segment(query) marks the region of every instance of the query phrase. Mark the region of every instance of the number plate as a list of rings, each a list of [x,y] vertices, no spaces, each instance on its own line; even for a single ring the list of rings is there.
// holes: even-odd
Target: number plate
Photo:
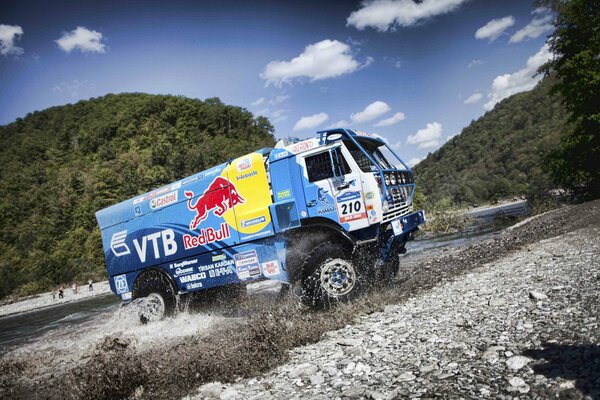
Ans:
[[[344,223],[368,217],[366,211],[362,198],[362,195],[360,191],[350,191],[341,195],[336,198],[337,207],[340,223]]]

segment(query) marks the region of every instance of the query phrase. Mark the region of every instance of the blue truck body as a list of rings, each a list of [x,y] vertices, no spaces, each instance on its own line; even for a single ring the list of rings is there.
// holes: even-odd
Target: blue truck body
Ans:
[[[140,296],[140,277],[148,270],[157,271],[167,277],[176,295],[234,284],[269,279],[292,284],[302,276],[301,263],[291,260],[290,250],[300,235],[324,231],[328,240],[356,249],[369,247],[385,265],[425,219],[423,211],[412,212],[414,185],[410,168],[377,136],[347,129],[320,131],[318,137],[287,145],[283,142],[273,149],[263,149],[219,165],[97,212],[111,289],[126,302]],[[344,278],[338,267],[334,272],[339,280]]]

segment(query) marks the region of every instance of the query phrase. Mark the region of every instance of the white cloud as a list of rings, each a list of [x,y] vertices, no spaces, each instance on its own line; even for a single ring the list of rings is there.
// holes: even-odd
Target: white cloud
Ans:
[[[472,68],[476,66],[483,65],[484,63],[484,61],[480,59],[473,59],[468,65],[467,67],[468,69]]]
[[[266,99],[263,97],[260,98],[251,103],[252,106],[258,106],[264,103]]]
[[[413,167],[417,164],[424,159],[424,157],[422,158],[413,158],[411,159],[407,162],[408,166],[412,168]]]
[[[366,62],[361,65],[358,61],[354,59],[349,45],[336,40],[324,40],[320,42],[308,45],[300,55],[289,61],[271,61],[266,66],[260,77],[266,81],[267,85],[272,83],[279,87],[284,83],[288,83],[295,78],[308,77],[313,81],[341,76],[341,75],[353,72],[362,67],[366,66],[372,62],[372,58],[368,58]]]
[[[419,130],[413,135],[409,135],[407,139],[407,144],[418,145],[418,148],[433,148],[437,147],[441,144],[442,132],[442,124],[435,122],[431,123],[428,123],[425,128]]]
[[[275,105],[280,104],[284,102],[291,97],[289,96],[291,95],[278,95],[280,96],[276,96],[272,101],[271,99],[270,104]]]
[[[551,59],[552,55],[547,44],[544,44],[539,51],[528,59],[525,68],[510,74],[499,75],[493,81],[490,93],[488,95],[488,102],[484,104],[485,109],[490,110],[494,107],[494,105],[505,98],[517,93],[532,89],[542,77],[541,75],[534,76],[540,66],[541,66]]]
[[[328,120],[329,116],[325,113],[322,112],[320,113],[309,116],[306,116],[299,119],[293,127],[293,131],[297,131],[305,129],[309,129],[314,128]]]
[[[56,42],[62,50],[68,53],[76,49],[77,49],[83,52],[91,52],[104,53],[106,50],[106,46],[101,41],[103,36],[102,33],[82,27],[78,27],[70,32],[64,32],[62,36]]]
[[[491,41],[493,41],[499,37],[505,30],[514,25],[515,21],[514,16],[507,16],[505,17],[491,20],[483,26],[478,29],[475,34],[475,39],[488,39]]]
[[[289,110],[285,109],[275,109],[270,115],[271,122],[280,122],[286,120],[288,117]]]
[[[73,98],[77,97],[83,92],[89,91],[95,84],[87,80],[81,80],[75,79],[71,81],[63,81],[52,88],[52,92],[59,94],[66,94]]]
[[[397,26],[404,27],[408,27],[438,15],[444,14],[453,11],[467,0],[424,0],[417,2],[410,0],[363,0],[360,9],[351,13],[347,20],[347,25],[354,26],[361,31],[367,27],[372,27],[380,31],[385,31],[393,29]]]
[[[464,104],[471,104],[479,102],[483,97],[484,96],[480,93],[479,92],[475,92],[464,101]]]
[[[534,12],[537,16],[528,24],[512,35],[509,41],[511,43],[518,43],[526,39],[533,39],[538,37],[547,32],[554,30],[553,20],[554,18],[552,14],[548,14],[549,10],[543,8],[541,9],[536,9]]]
[[[0,54],[5,56],[10,55],[19,55],[24,52],[23,48],[16,46],[15,43],[23,34],[23,30],[21,26],[15,25],[8,25],[0,24]]]
[[[348,121],[344,120],[340,120],[336,122],[327,126],[326,129],[341,128],[345,128],[349,126],[350,124]]]
[[[401,121],[405,120],[405,114],[402,112],[397,112],[391,117],[380,121],[373,126],[376,127],[380,127],[389,126]]]
[[[349,117],[353,123],[360,123],[372,120],[379,117],[384,114],[391,110],[389,105],[382,101],[375,101],[367,106],[361,111],[353,114]]]

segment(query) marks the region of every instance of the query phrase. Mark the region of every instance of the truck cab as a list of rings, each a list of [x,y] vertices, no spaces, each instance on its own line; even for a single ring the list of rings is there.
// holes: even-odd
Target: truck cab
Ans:
[[[301,299],[309,305],[322,306],[355,298],[371,281],[392,279],[399,268],[398,255],[405,251],[405,243],[425,220],[424,211],[412,211],[414,188],[412,171],[379,136],[349,129],[333,129],[319,132],[318,136],[307,140],[281,141],[273,148],[259,150],[98,212],[97,217],[101,230],[108,273],[113,291],[126,302],[139,298],[155,299],[161,315],[174,313],[181,297],[193,292],[241,285],[261,279],[274,279],[296,288]]]

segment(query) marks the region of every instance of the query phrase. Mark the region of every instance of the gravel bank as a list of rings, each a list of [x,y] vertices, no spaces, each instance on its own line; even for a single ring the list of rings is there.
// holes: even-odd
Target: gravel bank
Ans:
[[[529,398],[600,398],[600,332],[599,328],[600,292],[600,227],[588,227],[529,245],[519,252],[483,266],[457,280],[442,285],[410,299],[403,304],[386,306],[384,310],[362,318],[354,324],[337,331],[326,333],[320,342],[293,350],[289,362],[266,374],[227,385],[213,382],[201,387],[194,399],[219,397],[223,399],[367,398],[378,399],[419,398],[490,398],[494,399]]]

